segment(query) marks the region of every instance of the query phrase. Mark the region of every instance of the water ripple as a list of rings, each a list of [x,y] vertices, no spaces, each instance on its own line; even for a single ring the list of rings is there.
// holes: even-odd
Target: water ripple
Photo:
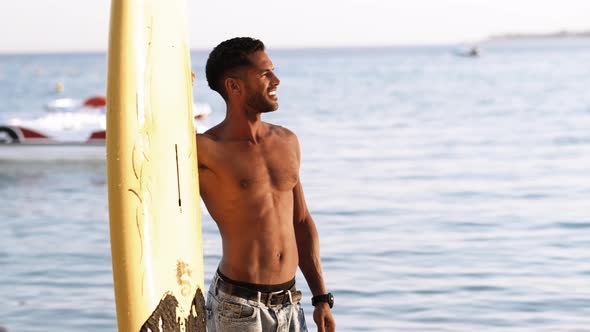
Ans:
[[[587,332],[590,325],[590,218],[590,180],[589,95],[590,78],[588,41],[519,43],[488,43],[483,57],[476,59],[456,58],[447,47],[426,47],[347,50],[275,50],[272,61],[282,70],[281,109],[265,116],[265,120],[287,126],[299,135],[302,151],[301,177],[308,205],[318,228],[326,287],[337,296],[334,311],[339,331],[536,332]],[[10,331],[117,331],[110,255],[106,174],[105,163],[0,163],[0,324]],[[54,85],[55,77],[68,77],[68,91],[76,98],[105,89],[105,55],[79,55],[0,56],[0,70],[5,80],[0,79],[1,114],[34,110],[49,100],[47,87]],[[207,213],[203,217],[204,269],[207,286],[221,258],[221,243],[215,223]],[[206,87],[204,68],[207,52],[195,52],[193,64],[197,76],[195,99],[212,104],[211,124],[224,119],[224,102]],[[303,305],[310,330],[314,330],[310,292],[300,271],[297,285],[304,293]],[[33,76],[34,68],[43,68],[45,75]]]

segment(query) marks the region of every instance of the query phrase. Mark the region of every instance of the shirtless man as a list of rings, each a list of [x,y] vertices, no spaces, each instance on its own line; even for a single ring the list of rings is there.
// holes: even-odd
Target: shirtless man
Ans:
[[[211,52],[205,68],[209,86],[223,97],[227,105],[226,116],[223,121],[203,134],[197,135],[200,189],[202,197],[212,217],[217,224],[222,238],[223,255],[207,296],[208,331],[307,331],[300,302],[301,292],[295,289],[295,274],[299,265],[313,295],[314,319],[320,331],[335,331],[335,323],[331,313],[333,298],[326,290],[322,276],[317,229],[306,205],[299,177],[300,153],[297,136],[287,129],[261,121],[261,114],[278,110],[277,88],[280,82],[261,41],[244,37],[224,41]]]

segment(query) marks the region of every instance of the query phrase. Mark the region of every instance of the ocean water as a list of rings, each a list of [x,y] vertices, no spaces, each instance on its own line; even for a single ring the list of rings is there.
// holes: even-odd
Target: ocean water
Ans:
[[[590,92],[590,39],[499,42],[482,44],[482,57],[475,59],[454,56],[452,47],[406,47],[371,49],[330,49],[268,50],[281,80],[279,91],[280,109],[264,119],[287,127],[298,133],[302,147],[302,182],[309,207],[320,232],[322,260],[327,287],[337,298],[333,311],[340,331],[590,331]],[[0,324],[10,332],[43,331],[116,331],[109,241],[105,162],[28,161],[20,162],[0,161]],[[65,55],[0,55],[0,114],[36,112],[51,99],[64,96],[79,98],[104,93],[106,58],[104,54],[73,54]],[[205,52],[193,52],[193,67],[197,75],[195,99],[209,104],[214,111],[208,120],[212,125],[224,117],[223,101],[207,88],[204,76]],[[210,216],[203,215],[206,285],[220,258],[220,239]],[[309,291],[301,275],[297,276],[309,327],[314,330]],[[66,90],[57,96],[55,83],[62,83]]]

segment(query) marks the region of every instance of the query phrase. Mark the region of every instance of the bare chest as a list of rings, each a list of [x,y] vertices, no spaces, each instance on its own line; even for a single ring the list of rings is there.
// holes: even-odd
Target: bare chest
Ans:
[[[224,153],[225,157],[221,165],[224,184],[241,191],[277,190],[280,191],[291,191],[298,182],[299,164],[296,152],[287,145],[278,145],[270,147],[258,147],[242,149],[229,149]]]

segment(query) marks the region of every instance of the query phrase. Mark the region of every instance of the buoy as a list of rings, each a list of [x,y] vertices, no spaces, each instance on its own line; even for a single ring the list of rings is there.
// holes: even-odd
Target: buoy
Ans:
[[[55,92],[58,93],[62,93],[64,90],[64,85],[62,83],[58,82],[57,84],[56,82],[55,88]],[[1,329],[0,332],[2,332]]]

